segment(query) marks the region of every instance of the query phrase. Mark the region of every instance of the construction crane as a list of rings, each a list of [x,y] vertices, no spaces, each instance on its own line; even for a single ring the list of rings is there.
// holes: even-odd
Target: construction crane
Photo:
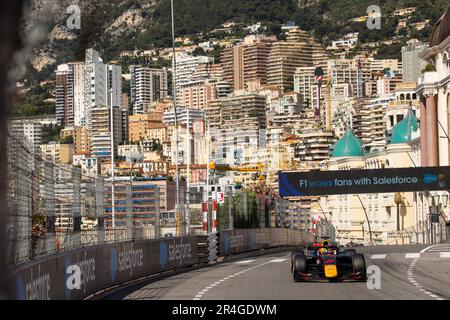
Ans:
[[[235,165],[235,166],[224,164],[217,164],[214,162],[210,162],[209,167],[210,171],[239,172],[253,172],[256,174],[251,178],[255,178],[252,180],[264,181],[266,180],[267,174],[265,173],[266,169],[265,165],[261,163],[259,163],[252,165]]]

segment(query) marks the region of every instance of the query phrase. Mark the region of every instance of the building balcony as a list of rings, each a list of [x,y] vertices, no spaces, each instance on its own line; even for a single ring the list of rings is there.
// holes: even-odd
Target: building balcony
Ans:
[[[431,84],[438,82],[442,79],[437,71],[430,71],[428,72],[424,72],[422,76],[418,80],[418,85]]]

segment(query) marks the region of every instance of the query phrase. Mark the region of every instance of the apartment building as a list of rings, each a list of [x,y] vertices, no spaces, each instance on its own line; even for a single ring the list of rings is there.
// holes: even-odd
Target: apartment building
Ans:
[[[428,48],[428,44],[422,44],[413,44],[406,46],[402,47],[402,54],[403,76],[403,80],[406,82],[412,82],[417,83],[422,74],[422,70],[426,67],[427,62],[419,57],[419,55],[424,49]]]
[[[147,113],[145,114],[141,114],[133,115],[129,117],[128,125],[129,129],[129,139],[131,143],[146,140],[148,139],[147,134],[149,129],[155,127],[159,127],[162,125],[163,115],[160,113]]]
[[[98,106],[112,106],[117,107],[122,105],[122,73],[121,66],[111,65],[104,64],[97,51],[93,49],[88,49],[86,52],[86,57],[84,69],[84,108],[81,113],[80,118],[80,123],[75,123],[75,125],[84,127],[90,123],[89,117],[91,109]]]
[[[298,137],[299,142],[296,145],[294,149],[294,156],[297,161],[306,162],[318,162],[328,160],[330,157],[330,148],[336,140],[333,132],[325,131],[321,129],[316,129],[312,128],[302,130]]]
[[[109,158],[111,155],[111,120],[110,118],[111,108],[104,106],[91,108],[89,118],[91,153],[94,157],[101,158]],[[122,134],[122,113],[120,107],[114,107],[113,110],[114,118],[113,122],[114,126],[114,144],[116,149],[118,145],[124,142]]]
[[[165,69],[160,69],[144,67],[132,65],[130,69],[131,80],[130,85],[130,101],[133,106],[133,114],[143,114],[144,112],[151,104],[167,97],[168,93],[167,70]]]
[[[276,41],[276,38],[272,37],[268,37],[248,36],[240,43],[224,49],[221,53],[221,63],[223,70],[223,80],[230,83],[234,91],[245,89],[249,82],[258,82],[261,84],[267,84],[267,61],[270,51],[272,43]]]
[[[196,85],[190,84],[189,86],[183,87],[180,90],[181,93],[179,98],[180,106],[184,107],[188,107],[192,109],[200,109],[204,110],[209,108],[210,101],[211,101],[217,98],[217,94],[218,92],[214,83],[210,83],[207,81],[197,81]]]
[[[75,155],[82,154],[89,154],[90,152],[89,130],[87,128],[79,127],[67,127],[63,129],[62,128],[60,135],[63,140],[65,138],[69,136],[73,137],[74,153]]]
[[[74,145],[70,144],[64,144],[53,142],[47,144],[43,144],[40,146],[41,150],[42,157],[46,160],[50,161],[57,164],[71,164],[73,161]]]
[[[24,142],[30,149],[30,151],[40,153],[40,146],[42,142],[42,138],[43,124],[38,121],[22,119],[16,120],[10,120],[8,124],[9,128],[8,132],[16,138],[16,139],[20,139],[24,138]]]
[[[56,74],[55,90],[56,108],[56,113],[59,125],[74,126],[75,124],[80,125],[80,118],[84,105],[84,62],[74,62],[72,63],[62,64],[57,67]]]
[[[293,29],[288,31],[286,41],[273,42],[268,58],[267,73],[268,77],[267,81],[269,85],[274,85],[283,90],[292,89],[294,84],[294,76],[295,72],[298,67],[307,67],[316,66],[320,64],[324,64],[327,60],[327,55],[325,51],[318,42],[317,42],[306,32],[299,29]]]
[[[245,94],[231,96],[227,98],[218,99],[210,102],[210,108],[206,111],[206,116],[212,128],[222,129],[231,128],[239,129],[250,128],[258,129],[259,128],[266,128],[266,114],[265,110],[266,106],[266,98],[262,95],[251,93],[243,93]]]
[[[158,186],[151,181],[134,181],[130,182],[129,178],[122,177],[116,180],[114,184],[115,206],[115,223],[117,227],[125,227],[127,224],[127,214],[131,215],[132,223],[135,226],[154,225],[159,225],[160,208],[162,209],[160,205],[160,191]],[[112,226],[112,193],[111,180],[105,182],[104,214],[106,227]]]
[[[187,85],[194,80],[193,76],[197,68],[201,64],[212,64],[214,59],[204,56],[191,56],[186,54],[182,54],[177,56],[176,63],[177,75],[175,80],[177,89],[177,95],[181,95],[180,88]]]

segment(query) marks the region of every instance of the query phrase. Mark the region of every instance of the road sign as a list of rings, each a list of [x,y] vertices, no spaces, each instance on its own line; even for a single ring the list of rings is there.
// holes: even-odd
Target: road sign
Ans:
[[[222,192],[217,192],[217,201],[219,204],[223,204],[225,201],[224,197],[224,193]]]

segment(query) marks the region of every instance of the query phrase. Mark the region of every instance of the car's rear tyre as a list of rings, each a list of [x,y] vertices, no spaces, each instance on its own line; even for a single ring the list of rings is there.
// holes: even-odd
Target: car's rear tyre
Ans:
[[[367,279],[366,266],[365,259],[363,254],[356,254],[352,256],[352,261],[354,273],[360,273],[362,276],[364,281],[365,280]]]
[[[344,252],[344,254],[350,255],[354,255],[357,254],[356,249],[345,249]]]
[[[296,254],[298,255],[294,255],[293,264],[293,278],[295,282],[301,281],[301,276],[300,278],[299,273],[306,273],[307,269],[307,263],[306,256],[303,254]]]

